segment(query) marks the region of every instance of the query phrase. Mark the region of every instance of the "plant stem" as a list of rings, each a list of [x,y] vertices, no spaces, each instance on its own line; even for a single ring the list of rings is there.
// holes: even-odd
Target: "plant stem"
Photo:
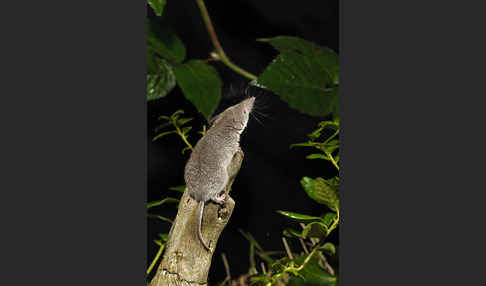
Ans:
[[[285,249],[290,260],[293,260],[293,256],[291,252],[287,242],[285,238],[286,237],[282,237],[282,239]]]
[[[299,240],[303,249],[306,254],[309,254],[309,251],[308,251],[304,241],[302,238],[299,238]]]
[[[337,209],[336,212],[336,217],[332,225],[329,227],[327,235],[329,235],[331,231],[335,229],[337,227],[339,220],[339,209]]]
[[[303,269],[305,266],[310,260],[313,255],[314,255],[318,248],[318,246],[316,246],[306,258],[302,264],[297,268],[295,270],[299,271]]]
[[[337,169],[339,172],[339,167],[337,163],[334,159],[333,157],[329,152],[325,151],[324,151],[325,153],[329,158],[333,164]]]
[[[155,265],[157,261],[160,257],[165,246],[165,244],[162,244],[159,249],[154,259],[149,267],[146,272],[147,275],[149,275],[149,274]]]
[[[230,60],[226,55],[218,39],[211,21],[210,17],[203,0],[196,0],[201,12],[202,17],[209,34],[211,40],[221,61],[231,69],[236,72],[245,77],[251,80],[256,80],[257,78],[256,76],[248,72],[234,64]]]
[[[339,130],[337,130],[337,131],[323,142],[323,145],[327,144],[327,143],[337,135],[339,134]]]
[[[176,122],[177,121],[173,121],[172,123],[176,129],[177,133],[182,139],[188,147],[192,150],[193,150],[193,146],[189,143],[185,135],[180,129]]]
[[[226,276],[224,280],[220,285],[224,285],[227,281],[230,286],[231,282],[231,276],[228,261],[225,254],[223,253],[221,254],[224,266],[226,272]]]
[[[333,268],[331,266],[327,261],[326,257],[321,253],[323,252],[319,252],[319,254],[321,258],[321,260],[323,263],[324,268],[326,268],[326,269],[329,273],[330,274],[333,276],[335,276],[335,272]]]

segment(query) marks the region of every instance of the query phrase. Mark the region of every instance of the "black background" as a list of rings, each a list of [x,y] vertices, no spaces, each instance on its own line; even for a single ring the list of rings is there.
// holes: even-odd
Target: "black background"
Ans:
[[[317,127],[317,123],[325,118],[312,117],[290,108],[278,96],[257,88],[247,88],[248,80],[237,74],[220,63],[214,63],[224,82],[222,100],[216,113],[250,95],[256,96],[256,118],[251,119],[240,141],[245,155],[242,167],[233,186],[231,194],[236,204],[231,220],[221,235],[214,255],[209,277],[210,282],[214,283],[225,279],[225,273],[221,258],[222,251],[228,258],[232,277],[247,273],[249,266],[249,244],[237,229],[250,232],[265,250],[284,250],[281,239],[283,228],[291,226],[299,230],[299,226],[275,212],[277,210],[286,210],[313,215],[320,215],[329,210],[307,197],[300,184],[302,176],[330,178],[338,174],[330,162],[319,160],[309,160],[304,157],[314,151],[310,148],[289,149],[290,144],[307,141],[307,135]],[[299,5],[278,1],[256,1],[207,1],[207,7],[219,39],[228,56],[237,64],[254,74],[260,74],[278,53],[266,43],[256,42],[257,38],[267,38],[282,35],[296,36],[311,41],[339,52],[339,18],[338,1],[304,1]],[[192,123],[194,127],[190,140],[194,145],[201,136],[195,132],[201,129],[204,119],[184,97],[180,89],[177,87],[165,97],[148,103],[148,201],[155,200],[167,196],[178,196],[176,192],[168,191],[168,187],[184,184],[183,171],[189,152],[182,156],[180,151],[185,145],[177,135],[166,136],[152,143],[154,128],[160,123],[157,119],[159,115],[170,115],[178,109],[184,109],[188,117],[197,117]],[[207,59],[213,48],[195,1],[169,1],[161,18],[156,17],[149,7],[148,14],[152,20],[167,24],[177,32],[186,47],[188,59]],[[148,231],[148,258],[153,258],[159,247],[151,241],[160,233],[169,232],[169,224],[149,218]],[[175,206],[165,205],[150,211],[174,218],[176,211]],[[302,251],[298,241],[289,240],[294,252]],[[338,245],[338,232],[334,232],[329,239]]]

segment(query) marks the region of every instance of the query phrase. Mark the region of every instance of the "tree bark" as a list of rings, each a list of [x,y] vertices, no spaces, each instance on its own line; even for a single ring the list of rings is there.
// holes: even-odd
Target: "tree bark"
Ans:
[[[231,163],[228,167],[229,182],[225,188],[226,200],[224,206],[220,206],[212,202],[205,204],[202,227],[202,235],[204,240],[212,251],[207,251],[199,240],[197,235],[198,217],[198,202],[192,199],[185,191],[180,201],[177,215],[169,233],[165,251],[162,261],[159,266],[156,274],[151,282],[151,286],[173,286],[177,285],[191,286],[195,285],[202,286],[206,286],[211,261],[219,236],[228,222],[235,206],[235,202],[229,195],[230,188],[241,166],[243,159],[243,151],[240,149],[233,158]]]

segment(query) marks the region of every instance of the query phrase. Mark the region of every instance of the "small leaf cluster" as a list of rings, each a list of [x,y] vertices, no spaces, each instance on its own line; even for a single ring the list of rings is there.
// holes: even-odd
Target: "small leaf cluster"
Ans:
[[[319,123],[318,129],[307,135],[309,139],[307,142],[293,144],[289,147],[312,147],[318,150],[320,153],[314,153],[310,154],[305,158],[310,159],[321,159],[329,161],[339,170],[339,165],[338,165],[340,157],[339,154],[339,140],[335,138],[339,135],[339,120],[336,116],[334,120],[323,121]],[[318,185],[330,185],[334,186],[339,179],[337,178],[333,181],[319,182]],[[324,131],[330,131],[333,133],[321,142],[319,139],[323,136]]]
[[[184,114],[184,110],[178,110],[169,116],[162,115],[157,118],[163,122],[154,129],[154,133],[158,133],[153,137],[152,141],[156,141],[164,136],[172,134],[177,134],[182,139],[186,146],[181,150],[182,154],[188,150],[193,150],[192,144],[188,141],[189,135],[188,133],[192,130],[192,126],[184,126],[188,123],[194,119],[191,117],[180,117]],[[203,130],[198,132],[202,135],[204,135],[206,131],[206,126],[203,126]],[[169,131],[167,129],[170,127]]]

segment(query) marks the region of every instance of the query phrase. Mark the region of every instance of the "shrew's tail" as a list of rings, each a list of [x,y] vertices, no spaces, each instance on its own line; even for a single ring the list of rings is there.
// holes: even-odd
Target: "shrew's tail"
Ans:
[[[198,206],[199,210],[198,225],[198,235],[199,239],[205,248],[209,251],[210,251],[210,249],[204,241],[202,235],[202,230],[201,232],[202,226],[202,222],[204,206],[204,201],[200,201]]]

